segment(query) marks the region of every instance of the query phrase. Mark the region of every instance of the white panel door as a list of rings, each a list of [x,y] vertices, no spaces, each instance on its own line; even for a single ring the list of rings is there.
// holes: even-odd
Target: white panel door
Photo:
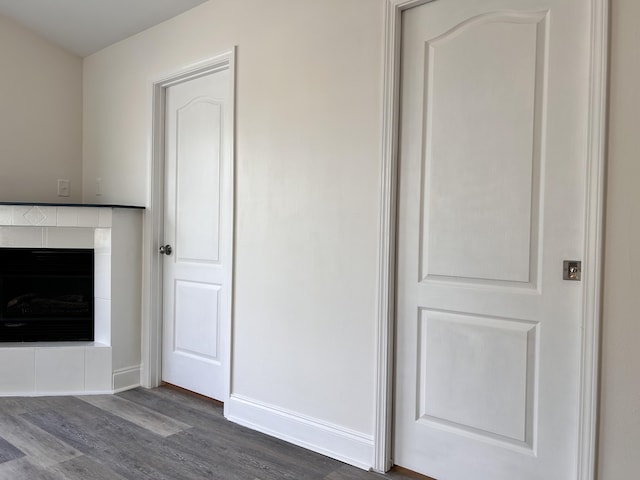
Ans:
[[[589,2],[574,0],[435,0],[402,13],[402,68],[397,273],[397,337],[394,463],[442,480],[506,480],[575,479],[577,470],[580,356],[583,290],[580,282],[563,280],[563,260],[582,260],[585,231],[586,140],[589,60]]]
[[[230,305],[231,283],[232,200],[231,121],[231,77],[228,67],[218,71],[168,87],[166,91],[166,114],[164,243],[171,246],[172,252],[165,256],[163,268],[163,329],[162,380],[222,401],[226,400],[228,384],[227,352],[229,348],[231,313]]]

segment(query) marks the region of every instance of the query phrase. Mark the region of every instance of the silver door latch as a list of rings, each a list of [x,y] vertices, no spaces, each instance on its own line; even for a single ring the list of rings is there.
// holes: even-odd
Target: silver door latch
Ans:
[[[563,279],[573,281],[581,281],[581,261],[569,260],[565,260],[563,263]]]

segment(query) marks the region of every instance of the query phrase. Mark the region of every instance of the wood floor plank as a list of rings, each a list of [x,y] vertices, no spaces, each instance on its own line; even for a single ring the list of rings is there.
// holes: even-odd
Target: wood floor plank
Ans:
[[[162,438],[141,427],[84,402],[77,400],[76,404],[64,411],[42,411],[25,414],[25,418],[52,434],[126,478],[134,480],[142,479],[157,480],[173,480],[178,479],[191,480],[213,478],[213,471],[210,465],[201,461],[199,457],[187,452],[177,451]]]
[[[35,445],[26,450],[27,455],[0,463],[0,480],[297,480],[407,480],[404,475],[381,475],[361,470],[338,461],[227,421],[220,405],[175,389],[163,388],[149,390],[138,388],[112,396],[92,397],[45,397],[38,399],[0,399],[0,433],[7,431],[8,457],[31,439]],[[17,423],[11,418],[20,411]],[[75,455],[69,459],[64,459],[65,453]],[[25,432],[19,433],[21,421]],[[60,445],[70,448],[57,451]]]
[[[64,443],[54,436],[35,426],[19,416],[7,415],[0,415],[0,429],[1,435],[15,447],[22,451],[29,458],[32,463],[46,467],[68,460],[81,455],[79,451]]]
[[[0,436],[0,464],[25,456],[25,454],[20,450],[13,445],[4,438]]]
[[[50,468],[50,471],[58,475],[66,480],[128,480],[120,475],[119,475],[112,470],[84,455],[55,465]]]
[[[269,458],[270,453],[278,458],[298,475],[312,475],[304,478],[323,479],[322,472],[340,469],[338,478],[350,475],[360,478],[374,480],[389,478],[404,480],[410,478],[394,472],[391,477],[364,471],[283,441],[243,427],[227,421],[223,416],[222,407],[215,403],[204,400],[199,397],[188,395],[174,389],[161,387],[154,389],[146,389],[140,388],[123,392],[118,395],[162,412],[172,417],[193,425],[197,425],[197,430],[191,433],[195,435],[198,430],[204,430],[208,436],[215,435],[223,444],[236,445],[258,458]],[[327,465],[308,472],[299,472],[319,462]],[[302,470],[297,467],[303,465]]]
[[[182,431],[191,428],[191,425],[179,421],[143,406],[120,397],[111,395],[91,395],[93,396],[76,397],[81,400],[113,414],[144,428],[158,435],[165,437]]]
[[[43,467],[33,464],[27,457],[23,457],[16,460],[0,464],[0,479],[5,480],[66,480],[65,478],[54,472],[49,471]]]
[[[317,457],[337,468],[343,464],[337,461],[256,431],[248,429],[237,424],[230,422],[223,416],[222,407],[214,403],[202,402],[196,397],[186,396],[191,402],[180,402],[181,396],[175,397],[175,390],[163,387],[150,390],[140,388],[118,394],[126,398],[138,402],[172,417],[206,430],[212,435],[220,436],[227,439],[231,444],[236,443],[243,445],[251,444],[263,451],[272,451],[280,454],[284,450],[291,452],[297,459],[313,461]],[[197,406],[193,405],[194,398]]]
[[[64,402],[64,399],[58,399],[55,397],[0,397],[0,414],[12,415],[16,415],[45,408],[49,408],[52,404],[60,401]]]
[[[186,398],[182,399],[173,397],[173,392],[163,388],[155,389],[147,389],[139,388],[117,394],[117,396],[164,414],[184,423],[194,426],[196,425],[214,427],[227,422],[223,415],[222,407],[216,404],[201,402],[200,399]],[[185,397],[191,397],[186,394]]]
[[[222,471],[234,471],[239,478],[259,478],[263,480],[295,479],[300,480],[321,479],[340,464],[320,455],[309,455],[302,461],[301,457],[296,458],[290,451],[298,448],[289,444],[283,445],[279,450],[263,449],[259,443],[248,442],[220,432],[212,432],[205,429],[195,428],[190,430],[182,432],[167,439],[175,450],[182,452],[190,452],[199,457],[201,461],[206,462],[210,461]]]
[[[336,470],[329,473],[323,480],[383,480],[386,478],[384,476],[345,465]]]
[[[249,462],[253,460],[263,464],[266,468],[282,472],[288,468],[292,471],[293,478],[321,478],[329,472],[344,465],[338,461],[255,431],[250,430],[228,421],[222,415],[222,409],[216,405],[210,405],[205,409],[186,407],[177,401],[172,390],[161,388],[150,391],[139,389],[128,392],[127,398],[142,402],[171,416],[196,426],[192,431],[182,433],[171,440],[178,441],[177,449],[180,443],[189,444],[191,448],[205,450],[209,456],[218,451],[230,450],[234,457],[242,456],[237,462]],[[151,402],[148,397],[154,398]]]
[[[28,407],[30,399],[22,397],[0,397],[0,412],[4,414],[11,414],[16,415],[28,412]]]
[[[155,408],[168,403],[181,406],[188,411],[193,412],[200,412],[213,417],[224,419],[222,404],[214,400],[208,400],[203,397],[189,394],[172,387],[161,387],[153,389],[138,388],[118,393],[116,396],[134,401],[150,408]]]

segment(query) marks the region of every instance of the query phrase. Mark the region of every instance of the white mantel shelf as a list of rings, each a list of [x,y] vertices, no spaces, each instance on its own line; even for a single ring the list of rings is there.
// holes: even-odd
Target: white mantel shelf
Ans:
[[[29,395],[54,395],[111,393],[138,386],[140,382],[140,305],[141,291],[142,207],[115,205],[103,205],[0,202],[0,248],[93,248],[94,254],[95,342],[50,342],[0,343],[0,396]]]

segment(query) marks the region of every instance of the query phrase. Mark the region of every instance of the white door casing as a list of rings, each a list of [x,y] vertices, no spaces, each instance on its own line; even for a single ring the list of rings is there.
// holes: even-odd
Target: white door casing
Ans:
[[[218,56],[195,63],[158,77],[152,84],[152,106],[153,110],[151,180],[150,196],[151,214],[147,216],[145,260],[142,385],[149,387],[157,386],[166,379],[163,370],[163,313],[165,309],[163,292],[167,263],[177,258],[188,275],[197,275],[190,279],[171,279],[169,283],[177,284],[183,295],[176,305],[180,310],[187,308],[193,295],[209,302],[209,310],[219,310],[219,323],[216,327],[204,326],[217,333],[217,339],[211,344],[193,336],[190,329],[179,331],[177,336],[170,332],[172,347],[184,357],[195,359],[200,357],[215,368],[213,383],[217,383],[215,390],[204,393],[224,401],[228,398],[230,387],[231,349],[231,334],[234,184],[234,113],[235,51],[231,50]],[[197,80],[208,75],[218,75],[216,82],[224,98],[202,99],[187,103],[180,109],[183,124],[209,124],[214,135],[199,146],[212,151],[212,141],[221,141],[221,149],[212,166],[192,182],[188,181],[190,188],[182,190],[182,200],[193,203],[182,211],[191,213],[178,223],[187,229],[198,229],[196,237],[165,232],[165,203],[169,202],[175,205],[175,199],[170,200],[171,193],[165,194],[165,182],[172,172],[165,173],[165,152],[170,153],[165,127],[168,91],[174,86]],[[211,203],[216,203],[215,188],[203,188],[208,176],[210,184],[217,174],[219,182],[219,208],[213,213]],[[196,143],[192,128],[187,128],[188,133],[182,137],[183,148]],[[158,249],[168,241],[173,242],[174,251],[171,256],[160,255]],[[206,248],[201,248],[192,241],[206,236],[210,239]],[[182,180],[193,175],[185,163]],[[200,199],[202,205],[195,205],[198,190],[205,195]],[[177,180],[173,185],[174,194],[179,192]],[[176,235],[179,244],[186,242],[184,249],[175,244]],[[197,319],[192,319],[196,324],[204,319],[202,315]],[[217,123],[220,128],[220,137],[216,138]],[[201,387],[193,385],[185,387],[197,390]],[[208,218],[208,225],[201,225]],[[186,288],[193,285],[194,291]],[[214,240],[216,232],[220,235]]]
[[[549,469],[564,478],[592,478],[593,474],[602,191],[606,9],[604,2],[593,2],[591,11],[580,2],[482,2],[441,0],[410,11],[403,26],[403,86],[398,267],[398,295],[396,463],[442,478],[461,478],[473,472],[474,478],[537,478]],[[385,137],[381,232],[379,361],[375,467],[381,471],[389,467],[392,322],[393,317],[395,180],[398,110],[398,55],[401,10],[426,2],[389,1],[388,5]],[[558,260],[572,255],[586,266],[582,284],[562,282]],[[571,71],[556,75],[567,64]],[[491,135],[509,129],[508,136]],[[548,76],[549,65],[556,74]]]

